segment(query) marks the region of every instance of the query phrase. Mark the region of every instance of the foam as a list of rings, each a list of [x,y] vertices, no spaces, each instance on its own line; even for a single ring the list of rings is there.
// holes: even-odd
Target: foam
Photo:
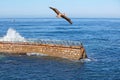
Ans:
[[[97,61],[95,59],[89,58],[84,58],[86,59],[74,60],[71,61],[75,62],[80,62],[85,63],[83,62],[88,62]]]
[[[26,55],[31,56],[48,56],[46,54],[40,53],[26,53]]]
[[[82,62],[91,62],[92,60],[88,58],[84,59],[79,60]]]

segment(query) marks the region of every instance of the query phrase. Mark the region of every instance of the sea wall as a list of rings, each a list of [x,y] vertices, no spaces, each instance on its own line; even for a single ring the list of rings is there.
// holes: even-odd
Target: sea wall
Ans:
[[[87,57],[84,47],[82,45],[78,46],[66,46],[62,45],[48,44],[43,44],[33,43],[21,42],[17,43],[7,42],[0,42],[0,52],[3,52],[11,54],[11,53],[14,54],[19,54],[34,53],[42,53],[47,55],[50,56],[65,58],[73,60],[78,60],[82,59],[87,58]]]

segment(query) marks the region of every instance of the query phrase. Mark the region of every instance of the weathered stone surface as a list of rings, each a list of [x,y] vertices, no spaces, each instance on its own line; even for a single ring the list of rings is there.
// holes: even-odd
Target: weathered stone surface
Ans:
[[[4,52],[9,53],[18,54],[33,53],[31,52],[37,53],[41,53],[49,55],[47,56],[51,56],[65,58],[73,60],[77,60],[87,58],[87,57],[84,47],[82,45],[78,46],[65,46],[61,45],[47,44],[30,43],[22,42],[23,43],[18,43],[4,42],[0,42],[0,52]]]

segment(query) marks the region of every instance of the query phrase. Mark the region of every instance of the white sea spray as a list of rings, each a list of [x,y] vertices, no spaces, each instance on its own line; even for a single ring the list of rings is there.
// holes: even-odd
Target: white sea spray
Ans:
[[[17,31],[12,28],[9,28],[6,34],[6,35],[1,38],[0,37],[0,41],[5,41],[18,42],[26,42],[26,39],[20,35]]]

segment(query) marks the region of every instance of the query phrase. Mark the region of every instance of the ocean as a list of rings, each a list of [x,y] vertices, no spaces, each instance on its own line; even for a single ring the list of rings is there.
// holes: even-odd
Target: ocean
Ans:
[[[120,19],[118,18],[72,18],[73,24],[71,25],[63,19],[49,18],[13,18],[15,19],[9,18],[4,18],[0,19],[0,39],[3,39],[7,34],[8,33],[8,37],[14,36],[11,32],[9,33],[7,31],[12,28],[18,36],[19,36],[25,39],[45,39],[56,40],[73,41],[77,41],[81,42],[84,46],[86,50],[87,55],[90,60],[80,61],[73,61],[65,59],[53,57],[45,56],[38,56],[18,55],[6,55],[2,53],[0,53],[0,80],[120,80]]]

